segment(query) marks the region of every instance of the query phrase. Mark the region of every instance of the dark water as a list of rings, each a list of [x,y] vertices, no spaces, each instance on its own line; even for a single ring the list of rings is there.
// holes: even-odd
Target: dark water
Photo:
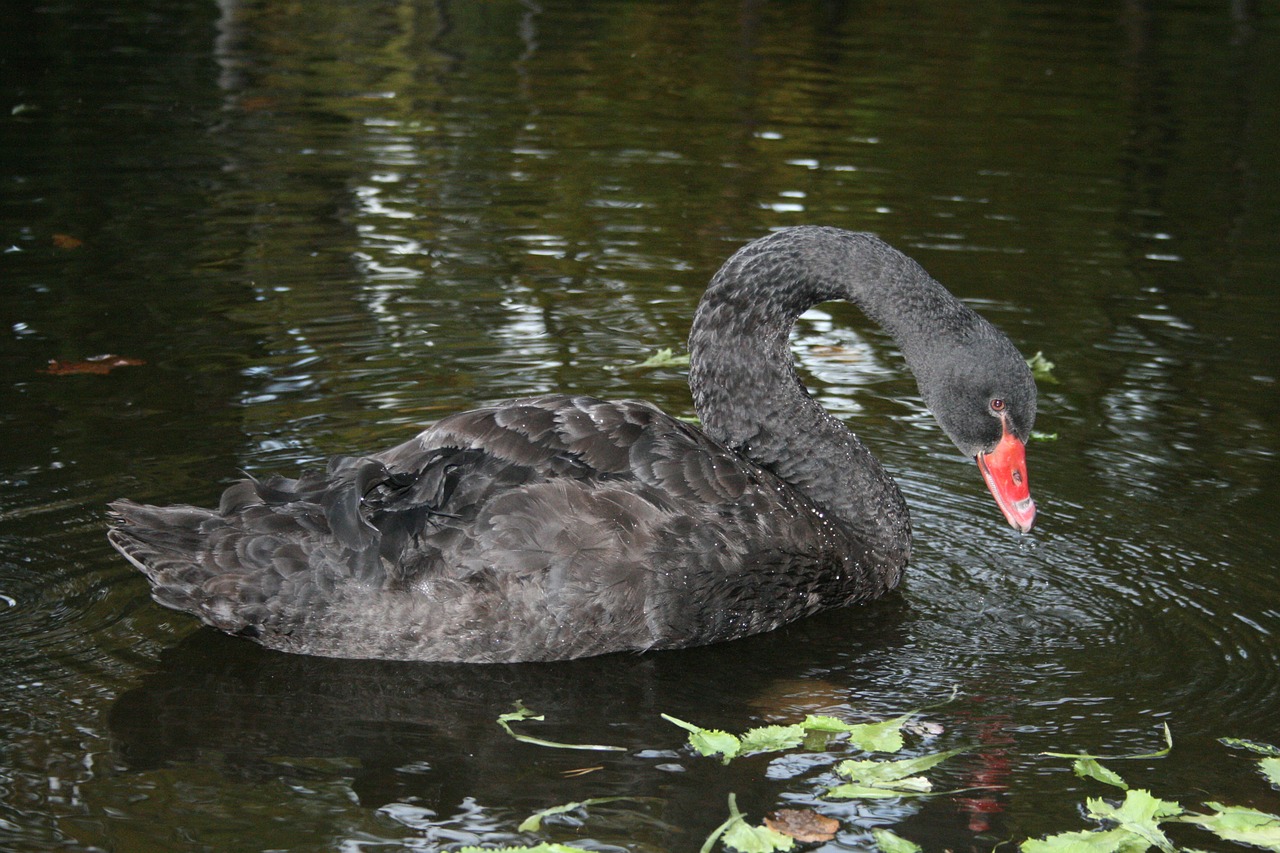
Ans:
[[[932,850],[991,850],[998,842],[1084,827],[1078,803],[1109,792],[1040,751],[1152,752],[1167,722],[1177,742],[1168,758],[1117,764],[1129,781],[1193,808],[1208,799],[1280,811],[1280,796],[1217,736],[1280,741],[1280,417],[1280,165],[1280,19],[1273,4],[980,2],[962,4],[579,2],[214,4],[161,0],[98,4],[60,0],[8,11],[0,42],[0,365],[0,849],[437,850],[461,843],[533,842],[515,828],[532,811],[594,796],[637,795],[549,825],[541,836],[599,850],[692,851],[725,816],[730,791],[753,821],[778,806],[806,803],[843,822],[828,850],[867,849],[872,827],[888,827]],[[853,425],[898,475],[913,511],[917,558],[899,595],[750,640],[687,652],[537,666],[462,667],[314,660],[266,653],[150,603],[146,583],[106,546],[103,503],[112,497],[208,503],[238,470],[291,473],[330,454],[396,443],[444,412],[499,398],[563,389],[650,399],[680,415],[692,409],[681,371],[635,369],[656,347],[681,346],[702,285],[734,247],[775,227],[805,222],[878,231],[1003,327],[1026,354],[1041,350],[1058,366],[1043,398],[1030,472],[1042,515],[1033,536],[1016,537],[923,408],[891,345],[846,305],[811,312],[797,328],[797,353],[814,394]],[[823,801],[836,754],[798,752],[720,763],[690,756],[662,713],[733,730],[822,711],[867,720],[925,707],[931,734],[910,739],[911,753],[974,746],[930,774],[939,788],[998,786],[935,800]],[[493,721],[519,698],[548,718],[529,733],[626,747],[619,753],[565,752],[514,742]],[[106,352],[142,362],[102,374],[41,372]],[[1237,849],[1187,827],[1178,842],[1204,849]]]

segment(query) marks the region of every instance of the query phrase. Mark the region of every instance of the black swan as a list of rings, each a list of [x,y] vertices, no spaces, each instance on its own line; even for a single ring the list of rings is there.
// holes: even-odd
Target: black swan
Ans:
[[[476,662],[550,661],[614,652],[689,647],[768,631],[809,614],[877,597],[897,585],[911,550],[907,506],[893,481],[859,440],[809,396],[795,372],[788,338],[796,317],[819,302],[852,301],[895,339],[938,423],[964,454],[974,459],[1006,519],[1024,533],[1034,521],[1024,453],[1036,411],[1036,389],[1029,367],[1008,339],[928,276],[917,263],[870,234],[807,225],[779,231],[740,248],[715,275],[699,304],[689,337],[690,381],[701,430],[644,403],[558,395],[508,401],[447,417],[400,446],[373,455],[332,458],[326,470],[291,479],[241,480],[226,489],[216,510],[113,501],[110,543],[150,579],[154,600],[276,650],[337,657]]]

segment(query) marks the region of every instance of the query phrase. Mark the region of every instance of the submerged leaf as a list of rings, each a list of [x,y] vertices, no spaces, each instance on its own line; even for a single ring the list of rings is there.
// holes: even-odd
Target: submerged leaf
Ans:
[[[825,796],[843,799],[879,799],[901,797],[917,796],[928,792],[906,790],[888,786],[881,786],[858,783],[848,783],[834,786],[828,789]]]
[[[1253,845],[1274,851],[1280,851],[1280,816],[1245,807],[1227,806],[1209,801],[1208,806],[1217,812],[1211,815],[1194,814],[1183,817],[1183,821],[1199,825],[1228,841]]]
[[[674,367],[688,366],[690,358],[688,354],[675,354],[671,348],[661,348],[636,366],[643,368]]]
[[[1026,360],[1028,365],[1031,369],[1035,379],[1051,383],[1056,383],[1057,379],[1052,373],[1055,368],[1055,364],[1047,359],[1044,355],[1042,351],[1037,351],[1031,358]]]
[[[524,706],[522,700],[517,700],[515,704],[516,710],[499,716],[496,721],[510,736],[518,741],[535,745],[554,748],[595,751],[625,751],[624,747],[604,745],[586,744],[572,744],[548,740],[518,733],[512,730],[510,723],[528,720],[543,720],[544,716],[536,714]]]
[[[1043,752],[1042,755],[1060,758],[1105,760],[1134,760],[1158,758],[1165,757],[1171,751],[1173,744],[1172,734],[1168,724],[1164,722],[1163,731],[1166,744],[1165,748],[1151,753],[1116,755],[1094,755],[1086,753],[1071,753]]]
[[[1280,757],[1280,748],[1267,743],[1247,739],[1235,738],[1219,738],[1219,742],[1230,747],[1236,747],[1246,749],[1262,755]]]
[[[1129,786],[1117,773],[1100,765],[1094,758],[1083,758],[1074,760],[1073,767],[1075,774],[1082,778],[1089,778],[1127,790]]]
[[[45,368],[39,372],[57,376],[83,374],[104,375],[117,368],[128,366],[137,366],[145,364],[144,360],[110,354],[103,354],[86,358],[82,360],[66,361],[51,359]]]
[[[921,853],[922,847],[888,830],[882,829],[872,829],[872,834],[881,853]]]
[[[589,798],[580,802],[571,802],[539,811],[525,819],[516,829],[520,832],[537,832],[541,830],[542,822],[544,818],[570,812],[590,806],[618,801],[637,800],[641,798],[622,796]]]

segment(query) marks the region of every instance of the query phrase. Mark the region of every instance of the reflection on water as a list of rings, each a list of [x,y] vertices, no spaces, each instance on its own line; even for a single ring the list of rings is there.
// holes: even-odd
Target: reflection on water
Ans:
[[[1124,3],[1119,9],[992,2],[913,8],[851,4],[495,3],[376,6],[265,3],[58,5],[15,11],[0,69],[11,96],[0,133],[5,164],[0,421],[0,849],[351,849],[529,841],[514,829],[532,810],[603,795],[649,797],[551,821],[547,836],[601,850],[693,850],[724,817],[730,791],[753,819],[783,804],[810,806],[843,821],[828,850],[865,849],[871,826],[888,825],[928,849],[972,850],[1080,825],[1077,803],[1101,792],[1040,751],[1152,752],[1167,720],[1177,741],[1170,758],[1118,767],[1130,782],[1194,806],[1200,796],[1280,811],[1276,796],[1213,741],[1222,734],[1274,741],[1280,698],[1280,596],[1275,580],[1279,494],[1276,110],[1280,79],[1275,19],[1247,5]],[[561,390],[650,399],[677,415],[692,409],[680,370],[636,368],[656,348],[681,346],[705,279],[737,245],[774,227],[813,221],[881,232],[1007,331],[1028,355],[1041,349],[1058,367],[1045,385],[1029,471],[1041,513],[1035,534],[1018,538],[999,519],[975,471],[938,432],[886,338],[846,305],[821,306],[796,326],[798,365],[815,396],[859,431],[899,478],[913,511],[916,561],[901,592],[884,601],[714,649],[558,665],[479,668],[319,661],[269,654],[151,604],[144,580],[110,553],[101,535],[107,499],[209,503],[236,471],[293,473],[331,454],[387,446],[447,412],[504,397]],[[939,788],[992,787],[931,800],[835,803],[819,796],[839,755],[821,751],[720,763],[691,757],[662,713],[732,730],[822,712],[877,719],[916,708],[931,726],[908,750],[975,747],[932,773]],[[518,698],[547,716],[539,735],[625,746],[625,753],[583,756],[514,743],[492,721]],[[98,376],[41,374],[49,359],[76,361],[106,352],[146,363]],[[1194,832],[1178,843],[1217,850]]]

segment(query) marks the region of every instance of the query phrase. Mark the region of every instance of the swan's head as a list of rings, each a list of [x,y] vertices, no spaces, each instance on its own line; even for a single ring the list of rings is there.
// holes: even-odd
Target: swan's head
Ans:
[[[922,394],[945,432],[965,455],[975,460],[987,486],[1008,522],[1022,533],[1031,530],[1037,509],[1030,495],[1025,452],[1036,414],[1036,387],[1030,368],[1010,342],[991,326],[984,327],[981,334],[962,343],[935,347],[930,368],[919,374]]]

